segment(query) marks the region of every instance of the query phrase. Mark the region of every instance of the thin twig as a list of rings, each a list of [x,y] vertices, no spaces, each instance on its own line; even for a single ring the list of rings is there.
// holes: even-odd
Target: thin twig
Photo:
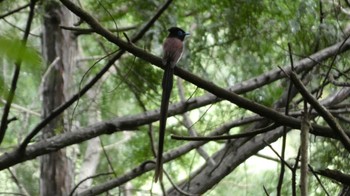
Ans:
[[[8,170],[11,176],[11,177],[16,185],[17,185],[18,189],[24,194],[22,195],[26,195],[26,196],[30,195],[23,185],[21,184],[19,180],[15,174],[12,170],[11,168],[6,169]]]
[[[283,159],[282,158],[278,153],[268,142],[264,141],[264,142],[275,154],[282,162],[284,162],[285,165],[291,170],[292,170],[292,167]]]
[[[69,195],[69,196],[73,196],[73,195],[75,191],[81,184],[90,179],[97,178],[97,177],[109,175],[114,174],[113,172],[109,172],[105,173],[102,173],[87,177],[84,179],[83,179],[76,185],[75,186],[71,191]]]
[[[178,67],[175,67],[174,73],[185,79],[190,82],[196,84],[200,88],[202,88],[222,99],[225,99],[241,107],[273,120],[277,123],[291,127],[300,129],[300,120],[287,116],[281,114],[263,105],[254,102],[227,90],[216,85],[211,82],[207,81],[202,78],[188,72]],[[83,10],[70,1],[66,0],[59,0],[69,9],[80,17],[84,18],[84,19],[91,27],[96,28],[96,32],[111,42],[126,50],[132,54],[153,64],[164,69],[164,65],[162,65],[160,58],[150,54],[146,52],[142,49],[137,47],[122,40],[101,26],[98,21],[94,18],[88,13]],[[342,46],[341,51],[347,49],[350,45],[346,44],[344,48]],[[300,68],[296,69],[298,71],[300,71]]]
[[[25,149],[31,140],[36,134],[40,132],[42,128],[43,128],[50,122],[54,119],[64,111],[87,92],[109,69],[114,63],[117,59],[119,59],[124,52],[125,51],[121,50],[110,59],[102,69],[99,73],[96,74],[94,78],[91,79],[89,83],[88,83],[76,94],[72,96],[69,100],[62,104],[52,111],[49,115],[33,128],[33,129],[27,136],[21,144],[19,148],[19,153],[23,153]]]
[[[125,50],[121,50],[111,58],[102,69],[100,72],[95,75],[96,76],[89,81],[78,93],[74,95],[67,101],[59,106],[55,109],[44,119],[38,124],[35,127],[25,139],[21,144],[19,148],[19,152],[23,153],[25,149],[33,137],[39,133],[42,128],[56,117],[62,113],[64,111],[76,101],[78,100],[105,74],[114,63],[114,62],[122,56],[125,52]],[[140,39],[153,24],[160,15],[163,12],[158,13],[147,22],[139,32],[135,34],[131,40],[134,43]],[[161,10],[164,11],[167,6],[169,5],[169,0],[168,2],[164,4]],[[68,1],[64,1],[67,3],[71,5],[75,6],[72,2]]]
[[[26,4],[15,9],[11,11],[10,11],[7,13],[0,15],[0,19],[4,18],[17,12],[19,12],[19,11],[28,7],[32,4],[31,3],[27,3],[29,4]]]
[[[324,186],[320,179],[316,173],[313,169],[311,165],[309,164],[308,166],[311,172],[315,177],[321,187],[327,196],[331,196],[330,195]]]
[[[166,176],[167,177],[169,181],[175,189],[176,190],[182,195],[189,196],[193,196],[197,194],[194,194],[188,193],[182,190],[181,189],[181,188],[176,185],[171,179],[171,178],[167,172],[165,171],[163,171]]]
[[[336,122],[336,120],[330,112],[323,106],[318,102],[316,98],[315,98],[308,92],[306,88],[298,78],[296,74],[294,72],[290,72],[290,77],[296,87],[304,98],[324,119],[327,123],[336,133],[339,136],[340,140],[346,149],[350,152],[350,140],[348,136],[344,131],[340,125]]]
[[[284,162],[281,162],[280,173],[278,182],[277,187],[277,195],[281,195],[281,192],[283,183],[285,168]],[[287,127],[285,126],[284,125],[283,129],[281,153],[281,159],[284,160],[285,156],[286,145],[287,133]],[[292,87],[292,83],[293,82],[289,81],[289,85],[288,89],[287,96],[285,111],[285,115],[288,116],[289,110],[289,104],[291,96]],[[289,56],[290,58],[291,70],[294,71],[294,65],[292,48],[290,43],[288,43]],[[279,67],[284,73],[285,75],[286,73],[283,69]]]
[[[0,132],[0,146],[5,136],[5,135],[8,123],[8,117],[13,99],[14,99],[15,93],[17,87],[17,83],[19,76],[22,61],[21,57],[22,53],[25,48],[30,31],[31,26],[34,15],[34,11],[35,5],[37,1],[35,0],[31,0],[30,5],[30,9],[24,35],[23,34],[22,44],[18,53],[18,59],[16,59],[15,65],[15,69],[11,84],[10,90],[8,96],[6,100],[6,103],[4,107],[3,114],[1,119]]]
[[[292,195],[295,196],[297,195],[296,186],[296,172],[298,168],[298,164],[300,159],[300,153],[301,155],[300,149],[299,147],[298,153],[296,158],[295,163],[291,171],[292,171]]]
[[[267,195],[265,196],[269,196],[269,194],[265,186],[263,184],[264,193]]]
[[[337,58],[338,54],[343,46],[344,46],[347,41],[350,37],[350,33],[343,41],[341,45],[339,47],[336,55],[334,55],[328,70],[327,71],[326,76],[325,76],[323,81],[322,82],[320,90],[317,92],[317,96],[316,97],[318,98],[322,96],[323,88],[327,83],[327,80],[330,73],[334,65]]]
[[[184,126],[188,129],[188,133],[192,136],[194,137],[198,136],[198,134],[197,132],[192,125],[193,125],[193,123],[190,118],[188,113],[186,112],[181,116],[183,116],[183,120]],[[184,89],[182,79],[178,77],[177,82],[178,92],[180,99],[181,102],[186,102]],[[205,160],[214,165],[215,165],[215,162],[204,149],[203,147],[200,147],[196,149],[199,155]]]
[[[101,148],[105,156],[108,163],[108,165],[112,171],[112,172],[116,178],[117,176],[117,174],[114,168],[111,159],[110,161],[110,157],[109,157],[107,152],[106,151],[105,147],[101,138],[99,138]]]

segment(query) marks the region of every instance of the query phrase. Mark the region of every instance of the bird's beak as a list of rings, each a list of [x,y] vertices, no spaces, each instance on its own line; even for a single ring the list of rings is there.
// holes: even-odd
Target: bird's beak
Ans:
[[[185,35],[188,36],[191,34],[187,32],[186,31]]]

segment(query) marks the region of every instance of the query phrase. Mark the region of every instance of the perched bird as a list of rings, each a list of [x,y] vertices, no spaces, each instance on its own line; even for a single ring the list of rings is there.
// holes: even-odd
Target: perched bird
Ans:
[[[155,172],[155,183],[158,179],[162,180],[163,167],[162,169],[163,159],[163,155],[162,157],[163,152],[164,140],[166,124],[169,101],[173,84],[173,76],[174,68],[180,59],[182,55],[183,49],[183,42],[185,37],[190,34],[180,28],[176,27],[172,27],[168,29],[169,33],[168,37],[165,40],[163,44],[163,65],[165,66],[165,70],[163,75],[162,84],[163,91],[162,94],[160,113],[159,139],[158,146],[156,165]]]

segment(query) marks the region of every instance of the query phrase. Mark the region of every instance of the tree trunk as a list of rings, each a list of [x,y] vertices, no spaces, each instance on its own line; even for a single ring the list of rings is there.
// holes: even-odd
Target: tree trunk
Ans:
[[[55,1],[50,0],[43,3],[43,24],[42,51],[47,70],[44,76],[42,93],[43,103],[43,118],[45,118],[57,107],[62,104],[69,95],[68,90],[69,79],[71,74],[70,67],[72,66],[73,58],[76,53],[76,40],[72,33],[60,29],[60,25],[68,26],[73,24],[73,15],[64,7]],[[62,149],[62,150],[42,156],[41,160],[40,189],[40,194],[44,196],[51,195],[68,195],[71,190],[73,182],[73,164],[66,154],[66,149]],[[57,134],[65,131],[69,131],[69,127],[64,122],[64,115],[62,114],[48,124],[43,130],[42,139],[49,138]]]

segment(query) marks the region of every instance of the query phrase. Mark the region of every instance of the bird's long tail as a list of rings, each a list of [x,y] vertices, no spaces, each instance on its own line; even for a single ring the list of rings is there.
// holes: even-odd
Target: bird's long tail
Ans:
[[[170,66],[166,66],[163,77],[162,83],[162,87],[163,89],[161,102],[160,117],[159,138],[159,139],[156,164],[155,173],[155,181],[156,183],[158,179],[162,181],[163,167],[162,168],[163,161],[163,153],[164,141],[166,125],[167,115],[170,97],[173,85],[173,75],[174,69]]]

